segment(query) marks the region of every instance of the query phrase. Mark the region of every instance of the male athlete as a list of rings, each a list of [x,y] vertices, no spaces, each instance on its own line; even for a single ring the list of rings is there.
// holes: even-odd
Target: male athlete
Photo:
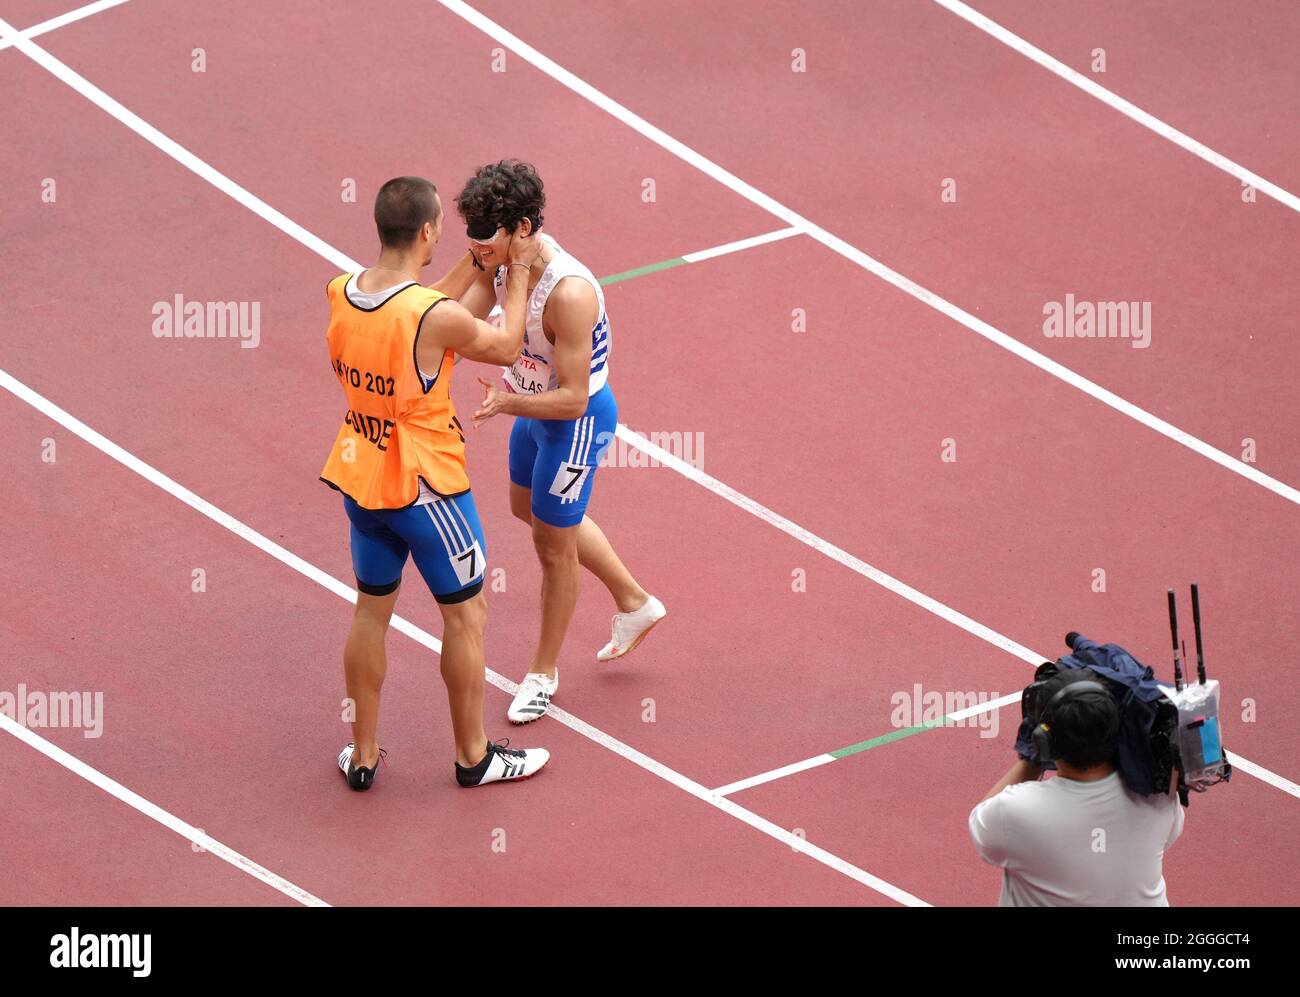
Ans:
[[[338,764],[354,791],[371,788],[382,752],[376,740],[381,688],[386,672],[385,637],[408,555],[412,557],[439,605],[444,624],[441,672],[448,691],[454,736],[456,780],[463,788],[531,776],[549,761],[545,749],[515,749],[489,742],[483,725],[485,600],[482,594],[486,544],[467,478],[463,434],[449,392],[456,354],[487,363],[512,363],[521,350],[529,269],[541,246],[525,232],[502,244],[504,320],[500,329],[475,318],[449,295],[464,293],[477,271],[468,252],[440,282],[426,289],[418,281],[442,233],[442,209],[434,184],[419,177],[398,177],[382,185],[373,210],[382,248],[376,265],[359,273],[338,275],[326,287],[331,311],[327,342],[331,361],[347,399],[348,411],[320,478],[341,492],[351,527],[351,550],[358,591],[356,611],[344,653],[347,693],[354,705],[353,740],[339,755]]]
[[[539,235],[545,201],[542,182],[532,166],[513,159],[481,167],[458,197],[458,209],[466,224],[472,255],[483,271],[460,297],[467,310],[483,319],[496,303],[504,309],[511,290],[510,247],[521,238],[535,237],[542,245],[528,272],[528,292],[523,349],[503,375],[504,389],[480,377],[486,391],[482,407],[473,415],[476,426],[499,412],[516,416],[508,444],[512,513],[530,526],[542,570],[542,618],[539,640],[528,671],[507,713],[518,725],[544,716],[558,687],[558,656],[579,595],[580,566],[593,572],[608,589],[619,611],[613,618],[611,641],[596,654],[599,661],[608,661],[632,651],[666,612],[662,602],[647,593],[626,569],[597,523],[585,515],[599,459],[617,428],[617,404],[608,384],[610,333],[602,289],[591,272],[547,235]]]

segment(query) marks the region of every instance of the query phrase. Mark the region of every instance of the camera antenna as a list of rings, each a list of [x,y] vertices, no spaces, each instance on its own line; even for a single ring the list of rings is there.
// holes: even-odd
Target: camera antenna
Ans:
[[[1182,662],[1180,652],[1180,644],[1178,636],[1177,621],[1174,590],[1170,589],[1168,593],[1168,606],[1174,657],[1175,690],[1180,693],[1183,688],[1183,679]]]
[[[1206,681],[1206,674],[1203,657],[1198,585],[1194,581],[1191,585],[1191,595],[1197,659],[1197,671],[1199,684],[1204,685]]]

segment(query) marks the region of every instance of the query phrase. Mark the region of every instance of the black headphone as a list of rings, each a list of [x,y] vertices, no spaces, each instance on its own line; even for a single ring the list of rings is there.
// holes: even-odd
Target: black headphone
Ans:
[[[1052,748],[1052,743],[1050,731],[1052,711],[1062,703],[1088,692],[1101,692],[1110,695],[1109,690],[1097,680],[1079,680],[1065,685],[1054,694],[1043,709],[1039,724],[1034,728],[1033,739],[1036,760],[1040,766],[1055,760]]]

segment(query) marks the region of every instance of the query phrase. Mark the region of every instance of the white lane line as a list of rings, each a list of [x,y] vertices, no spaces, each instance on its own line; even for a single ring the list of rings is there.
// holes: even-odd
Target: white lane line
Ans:
[[[288,897],[306,906],[325,907],[330,905],[312,894],[270,871],[115,781],[84,762],[43,738],[4,714],[0,712],[0,729],[14,736],[72,772],[136,810],[253,877],[272,887]],[[7,801],[7,806],[19,805],[21,801]]]
[[[233,199],[342,270],[359,269],[353,261],[215,169],[145,121],[36,44],[17,34],[11,25],[0,18],[0,37],[10,42],[20,51],[56,77],[156,147]]]
[[[1038,368],[1194,452],[1296,504],[1300,504],[1300,490],[1270,476],[1130,402],[1033,349],[895,271],[762,192],[624,107],[460,0],[436,0],[441,4],[569,89],[600,108],[650,140],[738,194],[895,287]]]
[[[960,0],[933,0],[939,5],[1086,93],[1220,170],[1253,187],[1294,211],[1300,211],[1300,198],[1208,147],[1100,85],[1095,81],[1061,62]]]
[[[1002,697],[955,711],[945,716],[945,722],[958,722],[974,716],[1010,705],[1019,704],[1023,695],[1019,691]],[[1045,657],[1041,661],[1051,660]]]
[[[1225,751],[1225,755],[1234,767],[1271,785],[1296,798],[1300,798],[1300,785],[1282,776],[1268,770],[1234,753]]]
[[[627,758],[646,770],[671,782],[684,791],[769,836],[858,882],[906,906],[929,907],[928,903],[821,848],[726,798],[718,796],[701,784],[682,775],[602,732],[562,709],[551,707],[551,714],[571,728]]]
[[[205,500],[90,427],[4,370],[0,370],[0,386],[116,461],[231,532],[338,596],[355,603],[355,590]],[[552,708],[551,715],[559,722],[601,746],[753,828],[892,899],[907,906],[929,906],[924,901],[726,799],[715,796],[710,790],[564,710]],[[395,614],[392,618],[392,627],[439,654],[442,642],[411,622]],[[512,695],[517,691],[517,684],[488,668],[485,675],[491,684]],[[167,826],[188,837],[197,831],[172,817]],[[64,764],[78,761],[71,756],[61,757],[48,751],[44,752]],[[154,812],[143,810],[158,819]]]
[[[610,286],[630,280],[637,279],[686,264],[695,263],[734,253],[802,234],[801,230],[794,228],[785,228],[735,241],[613,274],[609,274],[599,278],[599,283],[603,286]],[[494,313],[498,312],[500,308],[494,308]]]
[[[692,253],[685,254],[682,258],[689,263],[694,263],[777,241],[801,234],[803,230],[797,227],[789,227],[761,235],[739,240],[712,248]]]
[[[20,36],[25,39],[33,38],[105,10],[126,3],[128,0],[97,0],[97,1],[42,22],[20,32]],[[0,51],[16,43],[14,37],[5,37],[0,43]]]
[[[1046,659],[1016,642],[860,559],[706,473],[620,423],[615,433],[619,438],[706,489],[836,562],[927,611],[1008,653],[1036,666]]]
[[[725,797],[743,790],[839,760],[834,754],[826,753],[757,775],[733,782],[713,790],[716,795]]]
[[[712,792],[722,796],[727,796],[748,788],[763,784],[853,755],[838,756],[832,753],[825,753],[763,773],[742,779],[718,788]],[[937,727],[956,722],[1021,701],[1021,692],[1012,694],[949,713],[933,724]]]

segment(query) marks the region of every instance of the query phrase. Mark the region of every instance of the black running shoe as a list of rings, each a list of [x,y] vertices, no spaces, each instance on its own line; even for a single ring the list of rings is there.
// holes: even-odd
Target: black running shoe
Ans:
[[[489,742],[485,756],[477,765],[467,768],[456,763],[455,767],[457,780],[460,786],[468,788],[482,785],[492,782],[525,779],[530,777],[546,765],[550,757],[548,750],[539,748],[521,749],[508,748],[509,742],[506,738],[502,744]]]
[[[360,791],[369,790],[372,786],[381,760],[385,759],[386,753],[385,749],[380,749],[379,757],[374,766],[368,768],[353,765],[352,758],[355,748],[354,743],[349,743],[338,756],[338,766],[345,776],[349,785],[353,790]]]

